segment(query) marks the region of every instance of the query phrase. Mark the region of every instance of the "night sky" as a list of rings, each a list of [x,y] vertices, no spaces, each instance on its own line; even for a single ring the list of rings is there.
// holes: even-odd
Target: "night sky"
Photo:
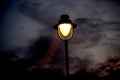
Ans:
[[[77,24],[77,28],[73,31],[75,31],[73,38],[68,42],[69,44],[69,50],[70,74],[75,74],[78,72],[82,72],[83,70],[88,73],[96,71],[101,65],[102,63],[107,64],[107,60],[115,58],[120,58],[120,1],[118,0],[1,0],[0,5],[1,5],[0,12],[0,53],[1,57],[0,61],[3,66],[2,62],[10,63],[11,65],[11,62],[18,62],[18,64],[20,60],[31,61],[31,63],[27,69],[27,71],[31,71],[35,68],[43,68],[53,70],[60,69],[63,75],[65,73],[64,42],[58,38],[57,33],[57,31],[52,27],[59,22],[57,21],[60,20],[60,16],[64,14],[68,14],[69,15],[71,20],[76,24]],[[105,74],[103,73],[103,75],[107,75]]]

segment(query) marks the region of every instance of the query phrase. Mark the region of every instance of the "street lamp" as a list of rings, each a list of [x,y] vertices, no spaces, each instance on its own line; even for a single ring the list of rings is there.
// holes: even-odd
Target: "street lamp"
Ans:
[[[66,66],[66,75],[68,80],[69,80],[69,63],[68,50],[68,40],[69,40],[73,37],[74,31],[74,30],[76,27],[77,26],[73,23],[72,22],[69,18],[69,16],[67,15],[63,15],[59,18],[62,18],[57,22],[59,23],[55,25],[54,28],[57,29],[57,33],[60,39],[64,40],[65,44],[65,52]]]
[[[76,28],[76,25],[73,23],[72,22],[69,18],[69,16],[67,15],[62,15],[60,21],[59,19],[58,24],[57,24],[53,27],[58,30],[57,31],[59,38],[66,41],[67,40],[71,39],[73,36],[74,32],[74,28]]]

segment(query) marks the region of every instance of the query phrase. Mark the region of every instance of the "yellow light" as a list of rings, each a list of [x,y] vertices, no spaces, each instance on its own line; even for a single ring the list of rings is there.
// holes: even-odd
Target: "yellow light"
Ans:
[[[64,24],[60,24],[59,27],[61,32],[63,36],[68,36],[70,32],[72,25],[67,23],[62,23]]]
[[[73,34],[73,27],[71,23],[61,23],[63,24],[59,24],[58,27],[58,35],[60,39],[64,40],[68,40],[72,38]]]

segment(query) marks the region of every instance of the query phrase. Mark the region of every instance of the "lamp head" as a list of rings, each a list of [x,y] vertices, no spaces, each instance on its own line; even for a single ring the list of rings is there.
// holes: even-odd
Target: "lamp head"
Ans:
[[[57,22],[59,23],[55,25],[54,28],[57,29],[58,35],[60,39],[64,40],[68,40],[72,38],[74,32],[74,28],[76,28],[76,25],[71,22],[73,21],[70,20],[68,15],[63,15],[59,18],[61,19]]]

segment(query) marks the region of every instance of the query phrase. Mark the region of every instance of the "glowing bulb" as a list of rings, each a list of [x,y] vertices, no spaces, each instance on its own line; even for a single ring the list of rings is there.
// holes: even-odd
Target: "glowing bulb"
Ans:
[[[72,25],[68,23],[64,23],[59,25],[60,31],[61,32],[63,36],[65,36],[69,35],[69,34],[71,30]]]

